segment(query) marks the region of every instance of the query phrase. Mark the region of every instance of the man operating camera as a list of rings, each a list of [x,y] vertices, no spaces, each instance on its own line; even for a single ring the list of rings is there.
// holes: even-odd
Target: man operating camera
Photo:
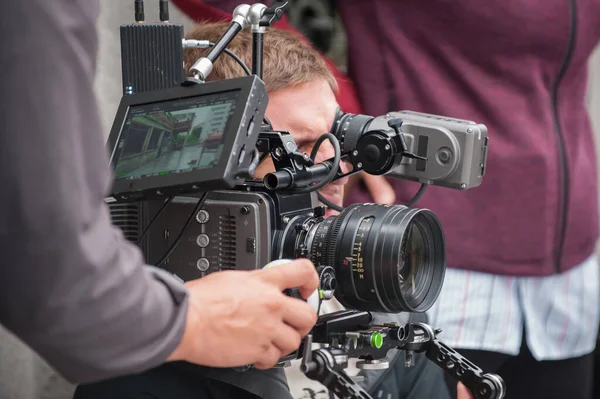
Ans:
[[[335,95],[337,84],[329,69],[318,53],[292,34],[270,28],[264,39],[263,79],[269,96],[269,101],[266,113],[274,130],[290,131],[302,152],[310,153],[318,138],[331,129],[338,106]],[[157,398],[175,398],[179,399],[213,397],[282,399],[311,397],[318,398],[334,397],[318,383],[307,379],[294,367],[288,369],[289,389],[282,369],[238,371],[227,369],[206,368],[184,363],[178,363],[162,366],[142,374],[78,388],[75,399],[110,398],[116,399],[141,397],[145,393]],[[417,356],[415,367],[406,369],[395,350],[388,358],[392,367],[385,371],[361,372],[364,387],[376,397],[400,399],[409,398],[447,398],[448,393],[444,383],[442,371],[423,357]],[[223,54],[216,61],[208,80],[221,80],[244,76],[244,70],[234,59]],[[229,25],[228,23],[200,23],[188,34],[187,39],[216,42]],[[252,38],[249,31],[245,30],[237,35],[228,48],[249,65],[252,57]],[[321,189],[321,194],[330,201],[342,206],[344,180],[339,180]],[[205,49],[188,49],[186,53],[186,72],[200,58],[206,54]],[[316,158],[317,162],[333,157],[334,151],[330,143],[324,141]],[[256,177],[260,178],[274,170],[273,162],[268,158],[257,167]],[[396,315],[377,315],[380,321],[394,321],[405,323],[410,319],[408,314]],[[332,300],[322,310],[325,314],[339,305]],[[470,396],[463,386],[459,386],[459,398],[466,399]],[[411,315],[411,321],[424,321],[424,315]],[[215,348],[216,355],[220,348]]]

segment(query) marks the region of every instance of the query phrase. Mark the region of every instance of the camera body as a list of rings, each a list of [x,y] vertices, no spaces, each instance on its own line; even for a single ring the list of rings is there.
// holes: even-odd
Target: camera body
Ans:
[[[347,147],[360,153],[361,147],[356,140],[367,132],[378,132],[384,137],[392,137],[402,134],[405,148],[393,161],[394,166],[379,170],[371,168],[367,173],[376,174],[385,174],[390,177],[461,190],[477,187],[481,184],[486,168],[488,144],[488,131],[485,125],[467,120],[411,111],[399,111],[376,117],[362,115],[338,114],[332,130],[339,138],[343,150]],[[369,152],[364,144],[362,150],[369,155],[363,155],[361,162],[364,166],[369,164],[368,158],[389,157],[389,150],[385,151],[385,146]],[[401,124],[401,133],[391,127],[395,124]],[[405,156],[409,153],[417,157]]]
[[[454,189],[463,189],[476,187],[480,185],[485,174],[488,145],[489,140],[487,126],[471,121],[410,111],[390,112],[385,118],[401,118],[403,122],[402,129],[407,141],[409,151],[426,158],[426,160],[405,158],[400,161],[400,166],[390,172],[387,176],[401,179],[429,184],[437,184],[441,186]],[[376,129],[376,124],[384,125],[385,121],[377,117],[369,128]]]
[[[255,186],[243,186],[230,190],[211,191],[200,210],[195,216],[176,252],[169,259],[167,269],[186,281],[203,277],[207,274],[224,270],[258,270],[273,260],[295,258],[294,242],[281,238],[295,234],[294,226],[301,220],[318,219],[323,208],[318,206],[315,196],[308,194],[292,194],[272,193],[256,184]],[[198,198],[181,197],[178,202],[187,205],[184,213],[189,213],[197,202]]]
[[[176,251],[170,257],[166,269],[185,281],[203,277],[210,273],[226,270],[257,270],[274,260],[304,258],[310,259],[316,267],[320,280],[321,300],[334,297],[348,309],[394,313],[403,311],[424,312],[433,304],[441,289],[445,270],[445,251],[442,228],[433,212],[422,209],[413,209],[400,205],[356,204],[347,208],[338,216],[324,217],[325,208],[319,205],[316,193],[273,192],[258,184],[246,184],[233,190],[211,191],[186,231]],[[188,197],[179,199],[180,205],[188,208],[180,211],[187,215],[199,201]],[[414,258],[409,257],[411,244],[423,252]],[[410,238],[411,233],[420,238]]]

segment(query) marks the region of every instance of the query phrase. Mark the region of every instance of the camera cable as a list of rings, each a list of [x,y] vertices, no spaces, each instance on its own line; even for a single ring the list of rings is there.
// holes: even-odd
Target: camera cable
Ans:
[[[188,228],[194,219],[194,217],[198,212],[203,205],[206,199],[210,192],[205,192],[200,198],[184,225],[179,234],[171,246],[166,253],[154,266],[160,266],[166,261],[176,248],[180,242],[185,232]]]
[[[241,67],[248,76],[252,75],[252,72],[250,70],[240,57],[230,50],[228,49],[224,49],[224,53],[233,58]],[[271,130],[273,126],[265,114],[264,118],[264,122],[268,125]],[[214,47],[216,44],[213,42],[209,42],[209,47]]]
[[[142,241],[143,240],[153,224],[157,219],[160,215],[172,201],[174,197],[169,197],[151,220],[146,227],[140,237],[136,243],[139,246]]]
[[[421,198],[425,191],[428,186],[427,184],[423,183],[422,182],[421,186],[417,192],[413,197],[411,200],[410,200],[405,204],[403,204],[407,207],[411,207],[412,206]]]
[[[298,193],[306,193],[316,191],[322,188],[333,180],[336,176],[341,158],[341,148],[338,140],[332,133],[325,133],[318,138],[311,152],[310,158],[314,162],[319,149],[322,143],[327,139],[329,140],[334,148],[335,153],[332,168],[324,179],[315,184],[305,187],[293,189],[293,192]]]
[[[336,211],[341,212],[344,210],[344,207],[339,206],[330,201],[324,197],[321,193],[317,193],[319,201],[321,202],[328,207]]]
[[[422,183],[419,189],[415,195],[408,202],[403,205],[409,207],[413,206],[422,196],[426,190],[429,185]],[[328,207],[336,211],[341,212],[344,210],[344,207],[339,206],[326,199],[321,193],[317,193],[319,201]]]

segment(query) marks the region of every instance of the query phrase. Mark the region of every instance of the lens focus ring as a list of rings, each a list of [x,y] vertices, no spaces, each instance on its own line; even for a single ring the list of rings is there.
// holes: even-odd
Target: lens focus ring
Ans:
[[[403,311],[423,312],[430,308],[439,295],[445,272],[445,246],[443,232],[439,221],[431,211],[404,207],[399,205],[355,204],[345,209],[340,215],[329,218],[319,224],[310,244],[311,259],[316,266],[332,266],[335,270],[337,281],[336,298],[347,308],[361,310],[395,313]]]

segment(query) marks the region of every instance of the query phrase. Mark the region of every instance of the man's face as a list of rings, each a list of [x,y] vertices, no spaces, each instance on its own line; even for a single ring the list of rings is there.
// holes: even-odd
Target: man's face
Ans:
[[[321,79],[299,86],[280,89],[269,93],[269,102],[266,112],[274,130],[290,131],[301,152],[310,154],[317,139],[323,134],[329,132],[333,122],[338,105],[334,93],[325,79]],[[348,179],[339,179],[318,191],[326,198],[341,207],[343,199],[343,185]],[[325,160],[334,157],[334,149],[329,141],[325,140],[320,147],[316,159],[317,163]],[[262,179],[266,174],[275,170],[272,160],[268,157],[256,170],[255,176]],[[328,208],[327,216],[338,213]],[[342,165],[344,172],[346,168]]]

